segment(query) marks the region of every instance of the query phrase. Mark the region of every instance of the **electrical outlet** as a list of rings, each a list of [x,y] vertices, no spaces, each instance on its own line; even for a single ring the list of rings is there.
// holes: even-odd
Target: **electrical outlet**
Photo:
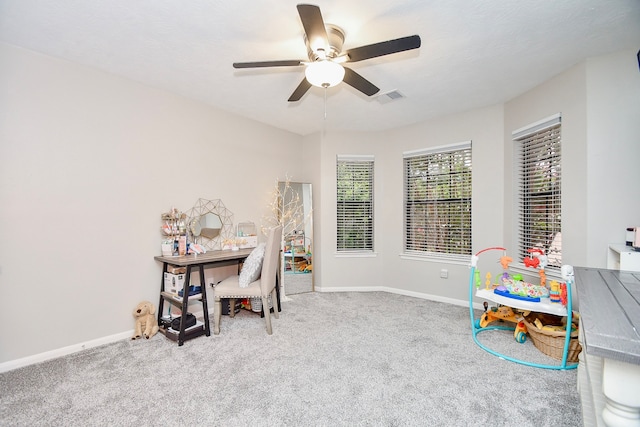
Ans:
[[[448,278],[448,270],[446,269],[441,269],[440,273],[440,277],[445,279]]]

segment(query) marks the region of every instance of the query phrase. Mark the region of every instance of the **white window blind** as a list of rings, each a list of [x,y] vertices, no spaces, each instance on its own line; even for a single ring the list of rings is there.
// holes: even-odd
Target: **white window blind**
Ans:
[[[461,259],[461,255],[467,256],[471,254],[472,236],[471,222],[472,186],[472,160],[471,141],[461,144],[404,154],[405,198],[404,206],[405,212],[405,252],[428,255],[434,255],[441,258]]]
[[[541,249],[548,258],[548,267],[562,267],[561,221],[561,118],[558,114],[513,133],[516,176],[516,186],[518,206],[517,219],[518,254],[521,259],[529,255],[528,249]]]
[[[337,252],[373,251],[373,198],[374,160],[373,156],[338,156],[337,161]]]

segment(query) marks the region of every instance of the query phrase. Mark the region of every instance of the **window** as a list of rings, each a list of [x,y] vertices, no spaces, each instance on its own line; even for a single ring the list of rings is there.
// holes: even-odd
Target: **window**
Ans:
[[[514,148],[514,165],[516,169],[517,213],[517,238],[518,256],[522,259],[529,255],[529,250],[534,249],[542,250],[548,258],[548,267],[562,267],[561,228],[561,118],[558,114],[513,132]]]
[[[373,183],[374,161],[373,156],[338,156],[337,161],[337,252],[373,251]]]
[[[415,253],[423,255],[434,255],[440,258],[449,258],[453,260],[467,260],[471,253],[472,239],[471,227],[472,179],[471,141],[453,146],[443,147],[415,152],[404,153],[405,200],[404,204],[405,214],[405,236],[404,249],[406,253]]]

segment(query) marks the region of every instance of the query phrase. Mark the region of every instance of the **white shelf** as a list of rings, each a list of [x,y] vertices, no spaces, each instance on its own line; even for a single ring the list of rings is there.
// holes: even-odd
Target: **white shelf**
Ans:
[[[632,247],[621,244],[610,244],[608,249],[607,268],[610,269],[628,271],[640,272],[640,251],[635,251]]]
[[[174,301],[181,303],[183,302],[183,297],[179,295],[176,293],[172,293],[164,291],[160,293],[165,297]],[[199,293],[198,294],[190,295],[188,297],[189,302],[196,301],[198,301],[202,299],[202,295],[203,294]]]

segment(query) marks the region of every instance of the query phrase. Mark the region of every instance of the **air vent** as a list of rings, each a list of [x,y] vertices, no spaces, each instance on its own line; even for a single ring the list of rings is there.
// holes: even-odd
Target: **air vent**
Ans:
[[[387,92],[378,96],[377,99],[381,104],[385,104],[394,101],[395,101],[406,97],[403,94],[396,90],[391,90],[393,91]]]

